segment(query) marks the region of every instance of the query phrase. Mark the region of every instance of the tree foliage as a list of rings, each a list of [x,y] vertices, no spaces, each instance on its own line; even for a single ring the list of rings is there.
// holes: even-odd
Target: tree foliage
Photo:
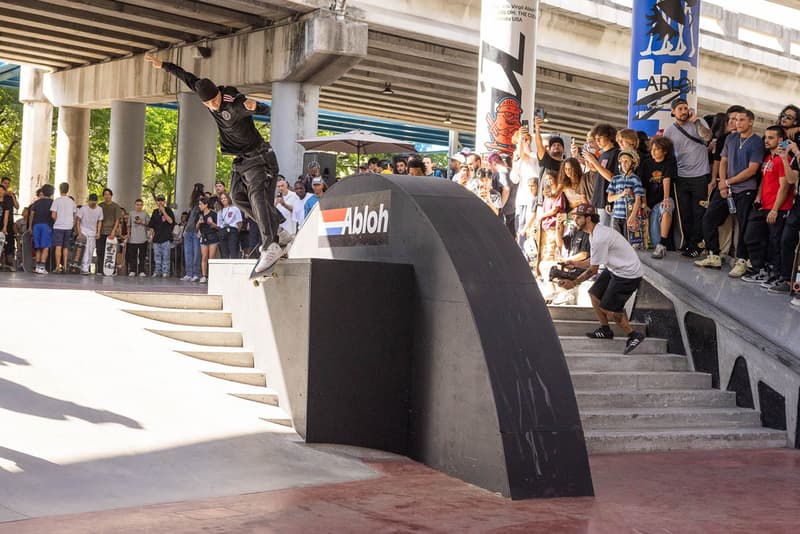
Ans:
[[[22,105],[18,100],[18,89],[0,87],[0,175],[11,177],[14,190],[18,189],[22,120]]]

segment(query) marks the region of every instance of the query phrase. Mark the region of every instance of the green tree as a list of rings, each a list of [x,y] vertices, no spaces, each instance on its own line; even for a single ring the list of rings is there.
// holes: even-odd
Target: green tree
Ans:
[[[174,198],[175,190],[176,154],[177,146],[177,111],[163,108],[147,107],[146,114],[143,189],[143,198],[149,206],[155,206],[155,199],[158,194],[163,194],[166,198],[169,205]]]
[[[18,90],[13,88],[6,88],[0,87],[0,175],[10,177],[14,189],[18,189],[20,157],[20,150],[22,130],[22,105],[18,100]]]
[[[108,108],[90,110],[90,119],[89,147],[88,162],[88,184],[87,189],[89,194],[94,193],[101,197],[102,189],[106,187],[107,182],[109,142],[110,124],[110,109]]]

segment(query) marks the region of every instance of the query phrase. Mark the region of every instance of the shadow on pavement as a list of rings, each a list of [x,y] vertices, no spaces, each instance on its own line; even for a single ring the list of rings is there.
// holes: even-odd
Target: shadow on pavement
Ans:
[[[7,366],[10,364],[22,366],[28,366],[31,364],[26,360],[0,350],[0,366]]]
[[[66,420],[67,416],[78,418],[95,424],[110,423],[116,423],[130,428],[139,429],[144,428],[137,421],[109,411],[96,409],[48,396],[42,394],[8,380],[0,378],[0,408],[25,414],[56,420]]]

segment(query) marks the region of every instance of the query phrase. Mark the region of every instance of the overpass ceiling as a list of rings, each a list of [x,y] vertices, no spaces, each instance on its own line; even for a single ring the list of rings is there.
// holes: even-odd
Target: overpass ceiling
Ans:
[[[64,69],[167,47],[177,44],[198,42],[207,38],[226,35],[246,29],[265,27],[276,21],[299,13],[311,11],[310,2],[250,0],[14,0],[10,2],[0,2],[0,61],[36,65],[53,69]]]

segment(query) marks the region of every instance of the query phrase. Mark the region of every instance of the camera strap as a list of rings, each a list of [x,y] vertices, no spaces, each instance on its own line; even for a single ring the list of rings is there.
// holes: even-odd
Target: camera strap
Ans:
[[[674,124],[677,129],[685,136],[691,140],[704,146],[707,146],[706,142],[697,137],[694,136],[690,134],[676,122]]]

